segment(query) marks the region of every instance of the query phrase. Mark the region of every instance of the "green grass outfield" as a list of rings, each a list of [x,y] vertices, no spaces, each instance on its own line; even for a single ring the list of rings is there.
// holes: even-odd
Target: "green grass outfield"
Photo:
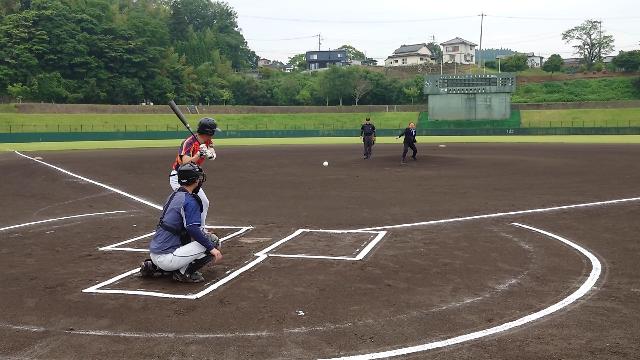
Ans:
[[[562,136],[422,136],[418,137],[419,144],[483,143],[564,143],[587,144],[640,144],[640,135],[625,135],[609,136],[592,135]],[[177,146],[182,139],[173,140],[145,140],[111,141],[61,142],[26,143],[8,143],[0,144],[0,151],[38,151],[61,150],[106,149],[149,148],[165,148]],[[215,141],[216,146],[222,147],[227,146],[306,145],[361,144],[359,138],[330,137],[323,138],[274,138],[220,139]],[[378,137],[377,144],[396,144],[401,145],[402,141],[392,137]]]
[[[31,132],[75,132],[170,131],[182,130],[183,126],[174,115],[170,114],[22,114],[0,113],[0,132],[6,133]],[[228,114],[214,115],[222,130],[312,130],[335,129],[358,129],[369,115],[377,128],[384,129],[397,129],[404,128],[409,122],[418,120],[418,113],[406,112],[383,112],[381,113],[320,113],[274,114]],[[199,115],[186,115],[190,123],[195,129],[198,119],[207,114]]]

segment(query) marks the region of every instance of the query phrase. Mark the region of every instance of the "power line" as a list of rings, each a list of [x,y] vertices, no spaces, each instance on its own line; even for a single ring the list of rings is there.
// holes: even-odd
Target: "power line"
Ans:
[[[246,39],[244,40],[251,41],[266,41],[264,42],[273,41],[286,41],[301,40],[306,39],[315,38],[319,35],[311,35],[309,36],[298,37],[290,38],[270,39]]]
[[[246,16],[240,15],[240,17],[252,19],[287,22],[316,23],[352,24],[385,24],[408,23],[426,22],[435,21],[444,21],[471,18],[476,17],[472,15],[436,18],[415,19],[397,20],[344,20],[314,19],[292,18],[266,17],[264,16]]]

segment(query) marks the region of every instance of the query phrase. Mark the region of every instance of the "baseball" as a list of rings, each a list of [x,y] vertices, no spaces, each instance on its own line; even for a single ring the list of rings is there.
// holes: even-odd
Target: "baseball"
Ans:
[[[323,166],[327,167],[329,165],[328,161],[324,161],[323,164]]]

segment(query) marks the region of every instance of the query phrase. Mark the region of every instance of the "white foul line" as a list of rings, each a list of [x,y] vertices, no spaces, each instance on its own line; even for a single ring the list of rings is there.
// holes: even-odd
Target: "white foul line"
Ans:
[[[600,277],[602,269],[601,264],[597,257],[587,250],[580,246],[558,235],[530,226],[517,223],[511,224],[516,226],[536,232],[557,240],[578,251],[590,260],[592,268],[589,276],[580,288],[559,302],[539,311],[513,321],[509,322],[490,328],[451,338],[415,346],[408,347],[381,352],[334,358],[328,358],[324,360],[366,360],[386,358],[410,354],[449,346],[462,343],[503,332],[523,325],[534,321],[558,311],[573,303],[588,293]]]
[[[66,174],[77,178],[112,191],[136,201],[157,209],[162,210],[162,206],[153,203],[149,201],[131,194],[125,192],[108,185],[87,178],[71,172],[61,168],[23,154],[17,151],[14,152],[20,156],[21,156],[39,163],[54,169]]]
[[[416,226],[440,224],[473,220],[510,216],[526,214],[549,212],[554,211],[580,208],[593,207],[630,202],[639,201],[640,197],[633,198],[629,198],[605,201],[569,205],[536,209],[507,212],[464,217],[439,220],[435,220],[422,222],[392,225],[357,229],[362,231],[375,230],[383,230]]]
[[[127,211],[110,211],[108,212],[92,213],[61,217],[59,218],[54,218],[48,219],[32,222],[21,224],[4,227],[0,228],[0,231],[3,231],[23,227],[44,223],[59,221],[69,219],[79,218],[92,216],[105,215],[121,213],[125,213]]]

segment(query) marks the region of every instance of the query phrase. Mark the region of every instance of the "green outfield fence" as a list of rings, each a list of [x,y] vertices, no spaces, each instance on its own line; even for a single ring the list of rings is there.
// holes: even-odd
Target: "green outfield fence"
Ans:
[[[0,143],[58,142],[75,141],[102,141],[125,140],[157,140],[186,138],[189,134],[185,131],[147,131],[143,132],[48,132],[0,133]],[[568,128],[550,127],[548,128],[485,128],[463,129],[418,129],[417,134],[421,136],[489,136],[502,135],[506,136],[519,135],[640,135],[640,127],[617,127],[613,128],[597,127],[580,127]],[[223,131],[216,134],[216,138],[290,138],[313,137],[359,137],[359,129],[339,129],[337,130],[237,130]],[[397,136],[401,130],[382,129],[377,132],[379,136]]]

